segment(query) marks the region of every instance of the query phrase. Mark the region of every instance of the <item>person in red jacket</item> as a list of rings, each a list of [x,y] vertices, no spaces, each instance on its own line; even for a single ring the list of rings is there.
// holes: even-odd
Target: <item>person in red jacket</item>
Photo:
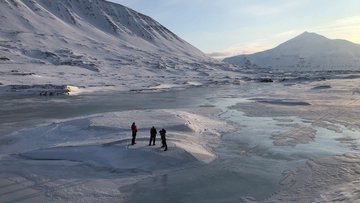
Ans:
[[[131,126],[132,136],[132,141],[131,145],[137,144],[136,143],[135,141],[137,132],[137,127],[134,121]]]

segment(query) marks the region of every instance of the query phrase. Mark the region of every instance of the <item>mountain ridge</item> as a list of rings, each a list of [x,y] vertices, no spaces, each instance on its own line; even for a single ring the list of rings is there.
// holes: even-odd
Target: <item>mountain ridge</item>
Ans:
[[[1,4],[7,4],[9,10],[15,11],[20,10],[20,15],[17,11],[19,19],[11,18],[15,22],[15,26],[11,26],[12,30],[23,31],[27,31],[31,32],[40,30],[44,32],[44,25],[48,28],[45,33],[52,34],[57,30],[53,27],[52,23],[61,23],[67,29],[84,29],[84,31],[89,31],[89,29],[94,28],[103,33],[112,35],[127,42],[133,40],[128,38],[136,38],[144,40],[143,45],[147,42],[152,45],[169,48],[173,51],[172,45],[186,53],[190,50],[198,57],[205,57],[205,55],[199,50],[183,40],[153,19],[145,15],[139,13],[131,9],[121,5],[101,0],[81,0],[77,1],[65,0],[64,1],[56,0],[51,1],[47,0],[6,0]],[[40,25],[38,16],[45,16],[51,18],[46,23],[43,19]],[[3,19],[12,15],[2,9]],[[170,42],[175,42],[170,46],[163,41]],[[9,27],[4,25],[1,27]]]
[[[360,70],[360,45],[344,40],[336,39],[332,40],[315,33],[305,32],[271,49],[252,54],[235,56],[226,58],[223,61],[239,65],[250,67],[256,67],[280,69],[291,70],[304,70],[308,71],[327,70]]]
[[[229,64],[219,62],[209,57],[198,49],[187,42],[150,17],[118,4],[102,0],[2,0],[0,4],[0,70],[4,73],[0,78],[0,85],[32,85],[45,84],[82,86],[87,87],[113,86],[119,89],[144,89],[166,83],[179,85],[190,84],[200,84],[204,81],[215,80],[215,75],[223,75],[232,68]],[[211,74],[213,79],[207,79]]]

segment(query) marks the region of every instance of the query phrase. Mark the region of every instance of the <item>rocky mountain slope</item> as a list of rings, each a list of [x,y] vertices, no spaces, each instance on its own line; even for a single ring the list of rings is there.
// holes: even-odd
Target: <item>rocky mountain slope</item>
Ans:
[[[4,85],[54,84],[59,85],[69,84],[77,86],[96,87],[106,87],[115,86],[119,89],[130,89],[147,88],[169,82],[179,84],[184,84],[192,81],[194,77],[205,77],[212,73],[219,74],[216,70],[229,69],[228,65],[212,60],[199,50],[180,38],[163,26],[151,18],[124,6],[102,0],[2,0],[0,4],[0,69],[1,73],[0,83]]]

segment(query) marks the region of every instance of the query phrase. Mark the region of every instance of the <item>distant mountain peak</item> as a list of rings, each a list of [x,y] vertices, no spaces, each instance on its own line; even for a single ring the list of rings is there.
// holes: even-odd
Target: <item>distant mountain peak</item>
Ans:
[[[292,39],[291,39],[288,41],[295,40],[329,40],[329,39],[319,34],[312,32],[311,32],[306,31],[301,34],[297,36]]]
[[[257,53],[248,55],[241,55],[227,58],[223,61],[235,64],[250,67],[258,67],[279,69],[294,70],[360,70],[360,45],[344,40],[332,40],[316,33],[308,32],[307,31],[283,43],[272,49]]]
[[[305,31],[298,36],[322,36],[318,34],[313,32]]]
[[[299,36],[303,36],[304,37],[314,35],[319,35],[317,34],[312,32],[306,31],[304,31],[304,32],[298,35]]]

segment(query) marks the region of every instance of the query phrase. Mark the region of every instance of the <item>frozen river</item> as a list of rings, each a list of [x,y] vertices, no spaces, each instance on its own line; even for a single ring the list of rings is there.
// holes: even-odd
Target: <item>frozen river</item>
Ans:
[[[271,201],[270,197],[279,191],[291,188],[296,182],[295,176],[297,168],[306,165],[307,160],[351,152],[358,152],[358,148],[350,148],[345,144],[339,142],[338,138],[342,137],[342,133],[360,138],[358,131],[349,131],[337,133],[327,129],[312,125],[311,121],[301,118],[302,114],[289,116],[279,116],[273,117],[268,115],[252,117],[232,108],[236,104],[249,103],[249,98],[258,97],[272,97],[273,92],[283,88],[275,85],[250,84],[247,88],[224,87],[213,92],[200,102],[211,104],[224,110],[219,117],[239,127],[236,131],[223,135],[221,145],[215,149],[218,158],[210,164],[148,179],[126,188],[132,194],[128,202],[169,202],[249,202],[255,200]],[[271,138],[275,134],[286,130],[286,123],[296,124],[311,127],[316,130],[316,137],[308,143],[300,141],[293,146],[292,144],[276,146]],[[301,127],[288,132],[296,134],[296,131],[303,131]],[[320,113],[326,117],[326,112]],[[295,104],[292,108],[299,108]],[[292,139],[288,137],[284,139]]]
[[[354,121],[357,115],[353,115],[354,106],[347,108],[347,104],[355,105],[357,113],[357,96],[349,94],[350,90],[344,87],[318,91],[314,87],[319,84],[306,84],[299,87],[276,84],[249,83],[244,86],[196,87],[191,89],[160,92],[148,92],[106,93],[67,97],[45,97],[1,98],[1,137],[7,137],[0,140],[3,147],[10,143],[17,143],[16,139],[12,140],[8,135],[21,129],[31,128],[40,124],[54,120],[61,120],[111,112],[136,111],[151,111],[165,109],[183,109],[206,108],[220,109],[215,116],[232,124],[234,128],[221,136],[220,142],[212,150],[217,158],[208,164],[191,164],[181,168],[147,176],[132,184],[122,185],[116,189],[122,193],[121,202],[237,202],[294,200],[299,202],[317,198],[324,188],[307,193],[303,191],[305,185],[312,182],[302,182],[301,179],[310,176],[314,169],[304,172],[310,161],[319,159],[347,153],[358,153],[359,136],[358,123]],[[17,166],[16,159],[3,157],[0,161],[8,167],[0,167],[0,173],[4,179],[11,168]],[[40,198],[49,200],[53,198],[61,202],[66,200],[59,198],[50,191],[45,191],[38,185]],[[10,190],[5,193],[11,201],[11,195],[19,192]],[[27,202],[38,196],[34,195],[28,198],[16,199]],[[116,194],[108,199],[101,199],[110,202],[116,202]],[[327,176],[320,173],[318,177],[314,177],[315,182]],[[12,173],[25,177],[19,168]],[[89,173],[96,173],[95,177],[101,177],[102,170]],[[347,115],[338,115],[339,110]],[[62,175],[61,179],[66,179],[67,175]],[[329,102],[329,98],[333,99],[334,103]],[[107,184],[99,186],[107,188]],[[39,161],[46,162],[45,158]]]

